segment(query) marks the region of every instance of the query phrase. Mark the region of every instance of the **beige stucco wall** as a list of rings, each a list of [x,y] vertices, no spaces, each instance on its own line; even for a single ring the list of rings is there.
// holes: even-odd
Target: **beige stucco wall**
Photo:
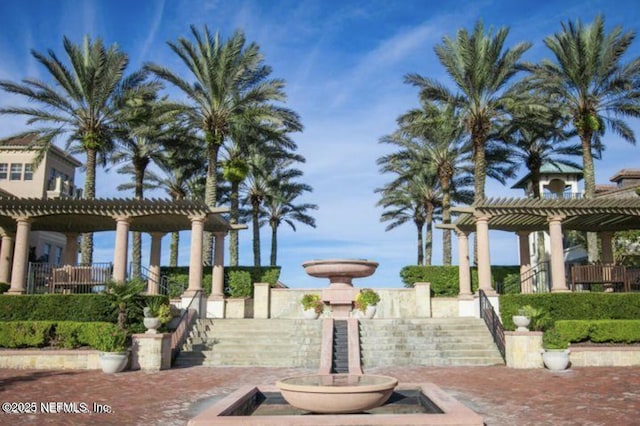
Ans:
[[[624,366],[640,366],[640,347],[570,347],[570,358],[571,366],[577,367],[613,366],[619,367]]]
[[[505,332],[505,355],[506,365],[511,368],[544,368],[541,354],[542,344],[542,332]]]
[[[50,369],[54,370],[67,369],[90,369],[88,370],[100,369],[98,351],[89,350],[6,350],[0,352],[0,368],[27,369]]]

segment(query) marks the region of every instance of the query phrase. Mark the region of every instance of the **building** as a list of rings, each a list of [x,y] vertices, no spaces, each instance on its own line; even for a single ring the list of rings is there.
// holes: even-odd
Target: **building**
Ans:
[[[33,163],[38,154],[38,149],[33,145],[34,137],[12,139],[0,145],[0,198],[9,198],[14,197],[36,199],[70,199],[82,197],[82,190],[75,187],[75,170],[83,164],[54,145],[44,155],[41,162],[35,167]],[[66,244],[66,237],[60,233],[44,231],[31,232],[29,243],[29,260],[55,264],[61,264]],[[2,229],[1,234],[6,234],[7,230]]]

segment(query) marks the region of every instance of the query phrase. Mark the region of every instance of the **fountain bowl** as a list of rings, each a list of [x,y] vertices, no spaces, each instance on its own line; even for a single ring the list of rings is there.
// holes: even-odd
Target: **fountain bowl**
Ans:
[[[313,260],[304,262],[302,265],[308,275],[320,278],[344,277],[351,278],[357,278],[368,277],[374,273],[379,264],[376,262],[368,260],[344,259],[328,259],[326,260]]]
[[[373,375],[328,374],[326,375],[311,375],[295,376],[283,379],[276,383],[283,397],[291,406],[315,413],[326,414],[336,414],[359,413],[383,405],[390,397],[398,383],[397,379],[389,376]]]

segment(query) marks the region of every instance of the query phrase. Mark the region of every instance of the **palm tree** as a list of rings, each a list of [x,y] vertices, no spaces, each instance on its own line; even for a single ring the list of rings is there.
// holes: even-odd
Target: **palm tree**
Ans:
[[[33,57],[48,70],[55,83],[55,87],[35,78],[26,78],[19,83],[4,80],[0,82],[0,87],[7,92],[23,96],[42,107],[10,107],[0,108],[0,114],[20,115],[28,117],[28,124],[40,124],[40,127],[26,131],[13,137],[34,136],[39,152],[35,162],[40,162],[56,138],[66,137],[66,150],[76,144],[86,155],[86,173],[84,191],[85,199],[95,199],[95,179],[97,162],[100,155],[104,161],[113,148],[113,125],[117,112],[113,99],[129,87],[135,87],[144,77],[138,72],[124,79],[124,72],[128,62],[128,56],[115,45],[106,48],[100,38],[93,41],[86,35],[81,45],[74,44],[65,35],[63,45],[68,61],[66,65],[51,49],[45,54],[32,50]],[[82,264],[91,264],[93,255],[93,239],[91,234],[84,234],[82,241]]]
[[[619,135],[628,142],[635,144],[635,135],[623,118],[640,116],[640,58],[634,58],[630,63],[622,63],[622,58],[629,48],[635,37],[634,31],[623,32],[620,26],[615,27],[609,33],[605,33],[605,25],[603,16],[599,14],[591,25],[583,25],[581,21],[562,23],[562,31],[546,38],[544,42],[554,55],[556,61],[544,60],[539,64],[526,64],[526,68],[532,73],[526,80],[530,86],[558,100],[579,136],[582,148],[583,168],[586,198],[592,198],[595,193],[595,173],[593,161],[594,145],[607,129]],[[589,260],[596,260],[598,256],[595,234],[589,233]]]
[[[460,124],[460,118],[454,106],[450,104],[439,104],[422,102],[422,109],[413,109],[399,117],[398,121],[402,131],[411,137],[420,138],[425,142],[407,147],[411,150],[423,151],[419,157],[424,158],[424,165],[432,170],[438,178],[440,188],[442,192],[442,222],[445,226],[451,223],[451,203],[452,195],[459,201],[470,203],[471,199],[459,200],[460,196],[464,196],[463,188],[472,184],[471,165],[471,149],[466,140],[466,131]],[[451,229],[443,229],[443,265],[451,265]],[[452,194],[452,187],[455,183],[457,188],[456,192]]]
[[[268,195],[265,199],[264,204],[264,221],[268,222],[271,229],[271,243],[270,266],[277,266],[277,232],[280,225],[284,223],[288,224],[296,232],[295,222],[298,222],[316,228],[315,218],[306,213],[310,210],[316,210],[318,205],[310,203],[305,203],[295,204],[296,199],[301,196],[306,192],[311,192],[312,188],[307,184],[281,179],[287,171],[281,170],[278,177],[272,180],[269,189]]]
[[[212,35],[207,27],[201,33],[195,26],[190,27],[196,45],[184,38],[179,38],[176,43],[167,42],[171,49],[179,56],[195,79],[193,84],[167,68],[156,64],[147,64],[146,68],[162,79],[176,86],[189,98],[190,104],[187,108],[191,124],[203,132],[207,159],[207,176],[205,192],[205,203],[212,208],[216,205],[217,189],[218,155],[228,136],[242,134],[269,124],[275,123],[297,131],[302,129],[298,116],[293,111],[277,106],[272,102],[284,101],[286,97],[283,91],[285,83],[279,79],[269,79],[272,69],[263,63],[264,59],[256,43],[245,44],[245,36],[241,31],[237,31],[225,42],[221,41],[218,33]],[[207,233],[204,244],[204,261],[210,263],[212,251],[211,235]]]
[[[421,99],[451,104],[460,109],[467,130],[471,136],[473,151],[475,190],[474,202],[485,198],[485,188],[486,172],[489,161],[485,151],[491,132],[495,131],[508,116],[507,107],[513,103],[518,94],[506,86],[518,70],[518,62],[523,53],[530,47],[530,43],[520,43],[509,49],[505,49],[504,45],[509,29],[503,26],[494,33],[490,28],[486,35],[482,22],[478,21],[470,35],[465,28],[458,31],[456,38],[444,37],[442,44],[435,46],[435,53],[458,89],[459,93],[454,93],[440,82],[414,74],[406,75],[405,81],[418,87]]]
[[[412,221],[416,227],[417,233],[417,265],[421,265],[424,263],[423,232],[426,220],[424,206],[417,196],[411,192],[412,188],[406,181],[399,185],[391,184],[387,184],[382,188],[378,188],[374,191],[381,194],[381,197],[377,204],[385,209],[381,215],[380,221],[385,222],[390,222],[384,230],[389,231]]]

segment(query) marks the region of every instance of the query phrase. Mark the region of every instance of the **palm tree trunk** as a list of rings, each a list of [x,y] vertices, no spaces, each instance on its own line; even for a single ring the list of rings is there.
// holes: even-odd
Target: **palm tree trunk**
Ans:
[[[239,182],[231,181],[230,208],[230,218],[229,222],[231,225],[239,223]],[[230,256],[230,266],[238,266],[239,258],[239,247],[238,230],[232,230],[229,232],[230,236],[229,242]]]
[[[441,183],[443,192],[442,207],[442,222],[446,225],[451,223],[450,198],[451,200],[450,187],[448,179],[444,179]],[[450,266],[452,262],[452,255],[451,229],[443,229],[443,266]]]
[[[216,207],[217,197],[217,179],[218,155],[222,140],[221,135],[215,135],[208,131],[205,135],[207,142],[207,172],[205,188],[205,204],[210,207]],[[204,232],[203,243],[203,263],[206,265],[212,265],[213,257],[213,235],[209,232]]]
[[[253,242],[253,246],[254,266],[258,267],[261,266],[260,236],[259,213],[259,203],[255,201],[252,201],[252,222]]]
[[[174,232],[171,234],[170,253],[170,266],[174,267],[178,266],[178,260],[179,238],[179,232]]]
[[[585,131],[584,134],[580,134],[583,158],[583,170],[585,191],[584,196],[586,198],[593,198],[595,194],[595,176],[593,158],[591,151],[591,145],[592,131]],[[599,258],[597,233],[593,232],[587,232],[587,244],[588,260],[591,262],[597,262]]]
[[[425,248],[425,266],[432,266],[432,247],[433,233],[432,229],[433,219],[433,207],[427,207],[426,222]]]
[[[422,229],[424,224],[416,222],[417,234],[417,264],[418,266],[423,264],[424,260],[423,241],[423,236]]]
[[[270,266],[276,266],[277,264],[277,226],[273,225],[271,225],[272,230],[271,243],[271,245]]]
[[[131,274],[133,278],[139,278],[141,275],[141,261],[142,255],[141,248],[142,240],[140,232],[132,232],[132,269]],[[144,169],[139,166],[134,164],[135,170],[135,195],[136,199],[141,200],[143,199],[143,191]]]
[[[485,146],[486,136],[477,132],[472,135],[473,143],[474,178],[474,203],[485,198],[486,165],[485,150]],[[473,264],[477,265],[478,254],[477,239],[474,237],[473,256]]]
[[[95,149],[86,149],[86,171],[84,191],[84,198],[91,200],[95,199],[96,160],[96,156],[97,154]],[[82,234],[81,247],[81,263],[87,265],[92,264],[93,252],[93,233],[86,233]]]

